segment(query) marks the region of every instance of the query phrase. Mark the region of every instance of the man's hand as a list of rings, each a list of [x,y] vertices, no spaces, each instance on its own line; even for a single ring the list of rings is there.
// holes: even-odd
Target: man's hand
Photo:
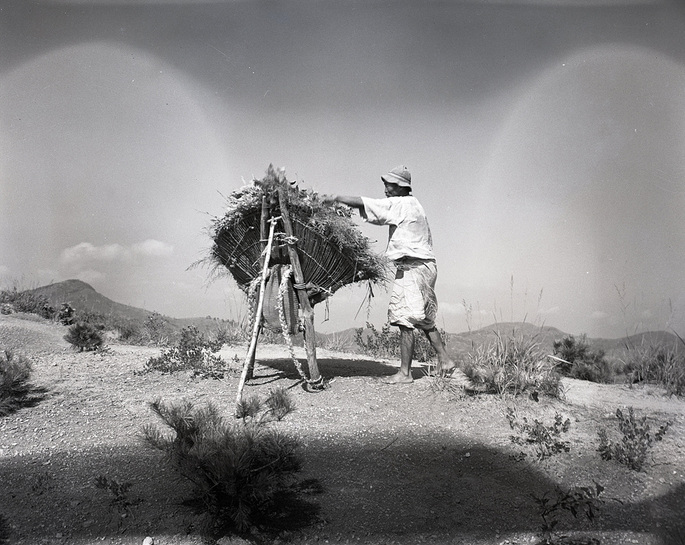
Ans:
[[[333,194],[329,195],[321,195],[321,201],[326,204],[340,203],[356,209],[361,210],[364,208],[364,205],[361,197],[355,196],[348,196]]]

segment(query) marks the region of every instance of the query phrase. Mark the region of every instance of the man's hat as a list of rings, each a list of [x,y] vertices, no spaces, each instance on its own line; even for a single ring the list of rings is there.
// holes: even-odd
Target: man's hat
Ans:
[[[406,187],[411,187],[411,175],[409,171],[405,166],[399,166],[392,169],[389,173],[381,176],[381,180],[385,183],[395,184],[399,186]]]

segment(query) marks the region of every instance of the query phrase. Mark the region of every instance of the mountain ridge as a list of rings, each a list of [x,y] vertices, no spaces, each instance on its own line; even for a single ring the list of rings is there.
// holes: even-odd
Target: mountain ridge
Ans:
[[[68,303],[80,311],[85,310],[96,314],[113,315],[136,321],[144,321],[156,312],[116,302],[101,294],[86,282],[76,279],[69,279],[29,290],[33,294],[45,297],[56,309],[63,303]],[[487,326],[459,333],[448,333],[447,349],[455,351],[461,351],[494,339],[498,336],[521,335],[533,335],[538,343],[551,350],[553,342],[571,335],[553,326],[537,325],[527,322],[496,322]],[[600,349],[609,352],[626,347],[634,347],[659,345],[676,346],[683,344],[677,335],[664,331],[646,331],[615,339],[586,337],[586,341],[594,349]],[[192,325],[204,330],[215,328],[217,321],[229,322],[212,316],[183,318],[163,316],[171,325],[178,329]],[[320,340],[332,339],[353,344],[357,328],[349,328],[335,333],[316,333]],[[576,338],[582,337],[574,334]]]

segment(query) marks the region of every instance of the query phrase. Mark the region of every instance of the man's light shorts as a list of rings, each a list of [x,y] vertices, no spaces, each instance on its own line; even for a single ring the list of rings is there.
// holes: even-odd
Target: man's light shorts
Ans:
[[[435,261],[405,258],[395,262],[397,269],[389,305],[388,316],[391,325],[404,326],[409,328],[432,329],[435,325],[438,307],[436,295],[434,290],[437,277],[437,266]]]

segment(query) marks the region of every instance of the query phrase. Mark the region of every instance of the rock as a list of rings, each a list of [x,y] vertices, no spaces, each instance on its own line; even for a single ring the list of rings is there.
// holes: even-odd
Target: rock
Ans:
[[[154,545],[154,540],[152,537],[148,536],[143,541],[143,545]]]

